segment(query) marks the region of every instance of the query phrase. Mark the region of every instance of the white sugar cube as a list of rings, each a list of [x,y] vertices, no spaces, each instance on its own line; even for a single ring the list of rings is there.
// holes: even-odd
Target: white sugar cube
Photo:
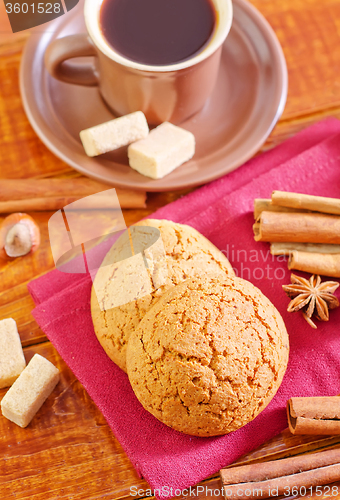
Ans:
[[[5,395],[1,402],[1,408],[3,416],[12,421],[23,428],[27,426],[55,387],[59,380],[59,370],[49,361],[38,354],[35,354],[19,377]]]
[[[19,377],[20,373],[24,370],[26,363],[23,352],[20,339],[17,328],[16,323],[11,317],[0,321],[0,388],[8,387],[12,385],[15,380]]]
[[[185,162],[192,158],[195,152],[195,138],[192,133],[170,123],[165,122],[150,132],[147,138],[138,141],[130,145],[128,149],[129,164],[134,169],[144,175],[154,179],[158,179],[163,177]]]
[[[149,130],[145,115],[140,111],[138,111],[101,124],[84,130],[80,132],[80,138],[83,144],[86,154],[91,157],[99,155],[114,150],[131,143],[147,137]]]

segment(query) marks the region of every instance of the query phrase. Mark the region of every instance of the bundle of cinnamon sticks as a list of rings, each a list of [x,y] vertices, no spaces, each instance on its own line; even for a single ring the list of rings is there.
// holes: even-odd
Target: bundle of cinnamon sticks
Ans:
[[[340,435],[340,396],[335,396],[331,397],[293,397],[288,400],[287,405],[287,413],[289,429],[292,434],[315,435]]]
[[[289,255],[288,268],[331,277],[340,277],[340,199],[330,198],[278,191],[273,191],[271,199],[256,199],[254,210],[255,223],[253,227],[256,241],[271,242],[271,254],[276,255]]]
[[[287,497],[296,496],[309,497],[316,492],[319,497],[324,489],[320,487],[340,480],[340,447],[324,451],[312,453],[260,463],[254,463],[221,469],[220,473],[225,499],[266,498],[283,496]],[[289,428],[293,434],[318,435],[340,435],[340,396],[330,397],[295,397],[288,400],[287,409]],[[302,446],[294,450],[294,455],[306,451]],[[324,490],[330,489],[329,485],[325,486]],[[333,496],[338,496],[339,488]]]
[[[221,469],[220,473],[225,499],[246,499],[278,497],[311,497],[314,492],[319,496],[328,491],[332,492],[329,486],[322,488],[321,486],[340,480],[340,449],[336,448],[325,451],[260,463],[250,464],[236,467]],[[333,491],[333,497],[338,497],[339,489]]]
[[[0,179],[0,214],[3,213],[58,210],[80,199],[112,188],[113,187],[84,177],[78,177],[76,178],[66,178],[60,179],[56,178],[40,179]],[[146,193],[142,191],[137,192],[133,190],[116,188],[117,194],[121,208],[145,208],[146,204]],[[100,206],[91,206],[91,208],[104,208]]]
[[[317,440],[307,447],[302,444],[289,451],[289,454],[300,455],[287,458],[277,457],[278,459],[260,463],[254,463],[221,469],[220,473],[225,499],[265,498],[286,496],[284,497],[310,497],[315,492],[319,497],[323,491],[323,486],[340,480],[340,449],[336,441],[323,442],[323,446],[332,444],[333,448],[325,451],[310,453],[322,444]],[[316,435],[340,435],[340,396],[331,397],[294,397],[288,400],[287,409],[289,428],[293,434]],[[324,486],[324,492],[330,491],[330,486]],[[338,488],[333,496],[338,496],[339,490]]]

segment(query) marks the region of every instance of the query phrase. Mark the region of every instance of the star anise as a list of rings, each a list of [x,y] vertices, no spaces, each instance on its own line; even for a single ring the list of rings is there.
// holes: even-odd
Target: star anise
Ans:
[[[339,283],[331,281],[322,282],[320,276],[313,275],[309,280],[299,276],[292,274],[291,279],[292,284],[288,285],[283,285],[283,289],[289,297],[293,299],[289,304],[288,308],[288,312],[295,312],[301,310],[305,319],[314,328],[318,328],[312,320],[313,313],[320,321],[329,321],[329,310],[339,306],[339,300],[333,295],[335,291],[339,286]]]

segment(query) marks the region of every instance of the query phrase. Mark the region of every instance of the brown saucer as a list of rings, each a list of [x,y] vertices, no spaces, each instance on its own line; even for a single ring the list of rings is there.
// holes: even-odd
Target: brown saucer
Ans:
[[[46,47],[55,38],[85,31],[82,3],[65,15],[49,23],[48,31],[31,35],[24,52],[21,68],[20,81],[22,99],[28,118],[39,137],[52,152],[76,170],[95,179],[109,183],[117,187],[126,187],[150,191],[166,191],[186,188],[209,182],[235,169],[255,154],[267,138],[283,111],[287,94],[287,68],[281,47],[271,27],[259,12],[244,0],[233,0],[234,16],[232,28],[224,45],[219,76],[214,92],[201,111],[181,125],[195,134],[197,144],[194,158],[161,180],[152,180],[129,168],[125,148],[94,158],[86,157],[78,135],[81,130],[113,118],[101,98],[97,89],[62,83],[49,76],[44,66],[43,58]]]

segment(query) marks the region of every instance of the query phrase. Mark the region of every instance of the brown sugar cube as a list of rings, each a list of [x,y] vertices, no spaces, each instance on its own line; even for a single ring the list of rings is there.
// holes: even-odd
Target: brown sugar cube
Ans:
[[[26,364],[16,324],[16,322],[11,318],[0,320],[0,389],[2,388],[11,386],[25,368]]]
[[[27,426],[55,387],[59,380],[59,370],[50,362],[39,354],[35,354],[19,377],[5,395],[1,402],[1,409],[4,416],[18,425],[23,428]]]

